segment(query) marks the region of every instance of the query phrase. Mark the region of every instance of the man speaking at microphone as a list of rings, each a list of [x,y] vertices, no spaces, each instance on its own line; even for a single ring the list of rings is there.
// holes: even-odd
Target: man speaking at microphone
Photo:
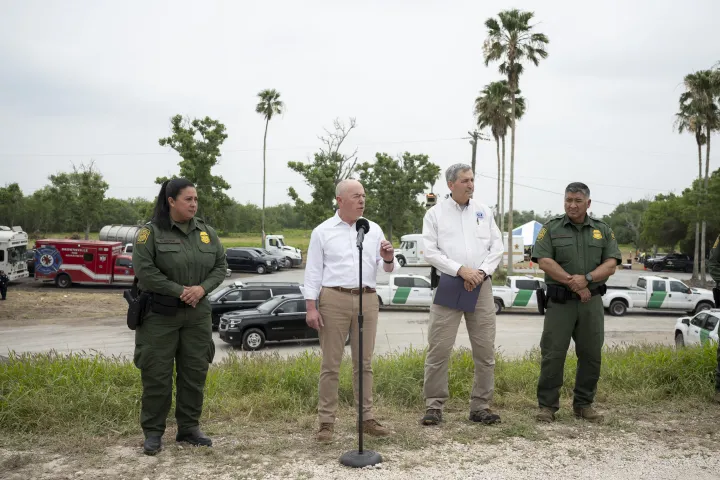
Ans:
[[[361,218],[365,204],[365,193],[361,182],[349,179],[339,182],[336,188],[336,198],[338,209],[335,215],[318,226],[312,232],[307,256],[304,285],[307,312],[306,321],[310,327],[318,330],[322,355],[322,361],[319,385],[319,398],[318,411],[320,428],[316,436],[317,441],[328,442],[332,440],[338,400],[339,370],[346,340],[350,332],[353,367],[353,385],[356,411],[359,404],[357,379],[359,370],[358,359],[358,332],[359,296],[363,294],[363,346],[362,359],[363,391],[363,432],[375,436],[387,436],[391,432],[375,420],[372,410],[372,357],[375,341],[379,309],[379,304],[375,288],[378,268],[381,264],[385,272],[391,272],[399,268],[392,244],[385,239],[382,230],[376,223]],[[364,225],[370,229],[364,234],[362,256],[362,293],[359,289],[359,251],[357,247],[358,229]]]

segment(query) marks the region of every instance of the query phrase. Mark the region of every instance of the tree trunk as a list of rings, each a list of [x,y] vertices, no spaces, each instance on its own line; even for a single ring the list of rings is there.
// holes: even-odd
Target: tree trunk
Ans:
[[[516,110],[515,99],[515,93],[516,87],[511,84],[511,141],[510,154],[511,158],[510,165],[510,184],[509,199],[508,232],[508,267],[507,271],[509,276],[513,274],[513,240],[512,236],[513,224],[513,206],[514,184],[514,164],[515,142],[515,114]]]
[[[692,280],[697,280],[699,277],[700,250],[700,222],[696,220],[695,231],[694,259],[693,262],[693,271]],[[698,206],[697,206],[699,211],[699,204]]]
[[[705,176],[703,190],[703,200],[701,203],[704,211],[709,179],[709,170],[711,143],[711,131],[709,126],[706,126],[706,153]],[[701,239],[701,256],[700,279],[704,287],[706,280],[706,222],[704,218],[704,212],[703,217]]]
[[[89,240],[90,229],[91,227],[90,223],[88,222],[85,227],[85,239],[86,241]]]
[[[502,170],[501,193],[500,220],[500,229],[502,233],[504,231],[505,219],[505,170],[506,172],[505,163],[505,157],[506,159],[505,150],[505,135],[502,135]]]
[[[698,187],[699,193],[696,204],[696,218],[695,241],[694,251],[693,270],[692,280],[696,280],[699,278],[700,252],[700,200],[702,193],[702,150],[700,140],[696,137],[698,152],[699,167],[698,176]]]
[[[500,210],[500,204],[501,172],[501,165],[500,148],[499,137],[495,137],[496,142],[497,164],[497,171],[498,169],[497,178],[497,201],[496,205],[497,219],[497,225],[501,225],[500,218],[501,215]]]
[[[263,150],[263,195],[262,202],[261,225],[261,236],[262,248],[266,248],[265,241],[265,209],[266,187],[266,146],[267,134],[269,123],[269,116],[266,120],[266,126],[264,135]]]

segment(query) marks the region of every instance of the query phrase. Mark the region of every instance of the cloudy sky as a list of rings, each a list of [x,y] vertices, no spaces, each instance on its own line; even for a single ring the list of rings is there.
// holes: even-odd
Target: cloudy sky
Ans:
[[[674,133],[673,119],[685,74],[720,62],[717,25],[720,5],[716,0],[647,0],[594,2],[548,1],[492,2],[409,0],[351,2],[343,1],[72,1],[4,2],[0,23],[0,185],[18,182],[26,195],[46,184],[48,175],[71,168],[71,163],[94,161],[110,185],[109,197],[153,197],[156,193],[155,177],[177,173],[179,156],[157,144],[169,131],[169,118],[176,114],[216,118],[225,124],[229,135],[217,170],[231,185],[230,195],[240,202],[261,203],[263,119],[254,112],[257,91],[270,87],[280,91],[288,109],[271,123],[268,138],[268,205],[288,202],[287,188],[294,185],[306,199],[311,192],[298,175],[287,168],[287,161],[307,159],[321,145],[317,137],[336,118],[356,117],[358,127],[347,140],[348,151],[357,145],[361,162],[373,159],[375,153],[425,153],[444,169],[455,162],[470,162],[471,147],[465,137],[473,127],[472,104],[482,86],[499,78],[496,65],[483,66],[484,20],[505,8],[533,9],[539,31],[550,37],[549,56],[538,68],[528,67],[520,83],[529,108],[517,131],[515,208],[562,211],[562,191],[569,181],[584,181],[591,187],[595,214],[609,213],[616,203],[684,189],[698,172],[693,136]],[[495,204],[497,166],[493,142],[480,143],[476,197],[488,204]],[[448,190],[441,179],[434,189],[443,195]],[[711,160],[711,169],[717,168],[717,152]]]

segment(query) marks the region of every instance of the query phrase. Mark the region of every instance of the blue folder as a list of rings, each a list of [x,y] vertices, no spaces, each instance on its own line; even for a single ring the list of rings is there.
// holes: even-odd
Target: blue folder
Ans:
[[[474,312],[478,299],[482,283],[469,292],[464,288],[464,279],[459,276],[452,276],[445,274],[441,274],[433,303],[465,312]],[[490,281],[489,278],[484,281]]]

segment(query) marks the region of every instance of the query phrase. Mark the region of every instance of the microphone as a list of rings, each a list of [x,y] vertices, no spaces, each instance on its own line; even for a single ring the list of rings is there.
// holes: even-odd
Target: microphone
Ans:
[[[357,240],[357,244],[358,248],[362,248],[362,242],[363,244],[365,234],[369,231],[370,227],[369,221],[363,217],[359,217],[356,221]]]

